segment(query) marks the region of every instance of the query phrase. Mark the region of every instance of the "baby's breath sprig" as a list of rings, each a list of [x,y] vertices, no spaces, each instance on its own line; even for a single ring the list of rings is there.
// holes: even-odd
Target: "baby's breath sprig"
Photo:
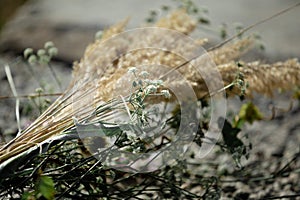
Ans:
[[[37,64],[37,63],[41,65],[47,65],[51,72],[51,73],[57,84],[61,91],[62,89],[62,87],[57,75],[56,74],[50,62],[52,58],[58,54],[58,49],[57,49],[52,41],[49,41],[44,44],[44,48],[42,49],[37,50],[36,55],[34,52],[32,48],[29,48],[25,49],[23,53],[24,57],[28,62],[30,66]],[[32,69],[31,67],[31,71],[33,71]]]
[[[95,36],[95,40],[101,40],[103,35],[103,31],[99,30],[100,31],[96,32]]]
[[[265,45],[260,34],[258,33],[254,33],[254,35],[253,33],[254,37],[257,47],[262,51],[266,50],[265,49]]]
[[[146,110],[146,105],[145,101],[147,97],[152,96],[163,96],[166,98],[170,98],[171,96],[170,92],[166,89],[164,89],[159,92],[158,93],[159,89],[163,86],[163,81],[161,80],[154,80],[148,79],[150,75],[147,71],[143,71],[139,73],[136,67],[130,67],[127,72],[131,74],[135,77],[132,83],[133,90],[130,95],[128,102],[131,106],[134,109],[130,110],[130,111],[132,119],[134,119],[136,124],[144,127],[148,125],[149,113],[150,112]]]
[[[105,106],[100,106],[97,108],[96,115],[98,116],[102,112],[110,111],[116,109],[120,109],[124,112],[124,107],[122,106],[120,107],[120,104],[125,105],[125,111],[127,112],[129,117],[129,121],[125,122],[115,121],[110,124],[111,126],[112,124],[119,130],[121,130],[116,133],[119,134],[118,138],[115,144],[120,148],[125,151],[136,153],[144,152],[149,149],[145,145],[152,143],[156,137],[153,138],[146,134],[148,130],[156,129],[157,127],[161,128],[161,123],[156,122],[152,116],[158,116],[160,109],[154,105],[146,103],[146,99],[151,96],[162,96],[166,98],[170,98],[171,96],[169,90],[165,89],[160,90],[163,85],[163,80],[150,79],[150,74],[146,71],[140,71],[135,67],[128,68],[128,73],[133,76],[132,85],[131,83],[132,90],[129,95],[125,97],[121,96],[121,102],[115,99],[110,102]],[[115,133],[111,134],[109,129],[103,129],[105,135],[110,137],[116,135]],[[147,107],[147,106],[151,105],[151,108]],[[167,123],[163,123],[164,125]]]
[[[235,79],[229,84],[225,86],[219,90],[216,91],[210,94],[208,94],[212,96],[223,91],[227,90],[227,89],[231,90],[235,87],[239,88],[240,92],[239,96],[241,100],[244,100],[246,93],[246,91],[249,86],[248,82],[245,81],[245,79],[244,74],[240,71],[242,70],[238,69],[236,73]],[[243,67],[243,63],[239,62],[237,62],[236,65],[240,68]]]
[[[35,91],[36,95],[34,96],[30,96],[30,98],[29,98],[35,107],[38,109],[39,113],[40,114],[44,112],[50,105],[52,103],[50,99],[49,98],[45,98],[41,96],[44,94],[44,89],[42,88],[36,88]],[[28,106],[30,106],[29,104]]]
[[[248,84],[245,80],[244,75],[239,69],[236,76],[236,77],[233,83],[234,85],[235,86],[239,88],[240,90],[241,91],[239,96],[242,101],[245,98],[246,90],[247,89],[249,85]],[[241,67],[243,67],[243,63],[239,62],[237,62],[237,66],[240,68]]]
[[[149,15],[146,19],[147,24],[148,23],[152,23],[156,21],[157,21],[157,14],[158,16],[157,11],[153,10],[151,10],[150,12],[149,10]]]
[[[208,9],[204,7],[198,5],[192,0],[175,0],[173,1],[177,2],[179,8],[181,8],[185,9],[187,13],[197,18],[197,22],[202,25],[209,25],[210,23],[210,21],[208,17],[207,18],[208,10]]]
[[[164,96],[165,98],[170,99],[171,98],[171,94],[170,94],[169,90],[162,90],[161,92]]]
[[[128,72],[134,74],[136,77],[137,68],[135,67],[129,67]]]

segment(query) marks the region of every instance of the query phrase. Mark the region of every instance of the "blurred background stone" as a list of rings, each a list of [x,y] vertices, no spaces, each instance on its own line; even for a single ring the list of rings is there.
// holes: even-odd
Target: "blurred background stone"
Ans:
[[[13,0],[15,1],[7,0],[1,0],[0,3],[0,31],[2,27],[5,23],[6,23],[19,7],[23,5],[26,1],[27,0]]]
[[[11,21],[6,24],[2,31],[0,39],[0,52],[4,52],[11,51],[19,53],[25,48],[30,47],[37,48],[41,48],[45,41],[51,40],[55,42],[60,51],[58,58],[65,61],[70,62],[77,60],[81,57],[87,44],[93,41],[96,31],[122,20],[129,16],[130,18],[129,28],[135,28],[140,26],[148,15],[150,10],[156,10],[160,16],[159,8],[163,5],[176,5],[174,1],[168,0],[160,1],[156,0],[152,1],[140,0],[115,0],[111,1],[101,0],[74,0],[70,1],[64,0],[29,0],[14,16]],[[248,1],[232,0],[227,0],[226,3],[215,0],[209,1],[195,1],[202,6],[208,8],[209,12],[208,17],[212,21],[211,28],[217,31],[222,23],[226,23],[230,30],[237,23],[246,26],[271,15],[298,2],[297,0],[288,0],[284,1],[276,0],[267,0],[263,1],[257,0]],[[259,32],[267,48],[265,54],[270,59],[278,60],[282,58],[293,57],[299,57],[299,51],[300,42],[299,38],[300,28],[300,23],[298,19],[300,16],[299,7],[293,10],[264,24],[254,28],[251,32]],[[212,32],[204,29],[203,31],[206,37],[217,38],[216,32]]]

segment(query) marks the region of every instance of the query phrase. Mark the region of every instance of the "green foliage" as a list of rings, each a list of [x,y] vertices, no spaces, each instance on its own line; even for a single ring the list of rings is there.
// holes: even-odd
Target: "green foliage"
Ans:
[[[233,127],[226,119],[222,119],[224,120],[223,130],[222,128],[222,134],[225,145],[228,147],[231,153],[234,153],[236,148],[243,146],[244,146],[243,142],[238,138],[238,134],[241,130],[241,129]]]
[[[263,119],[263,115],[255,105],[251,102],[247,103],[246,103],[241,106],[240,111],[238,115],[234,120],[234,127],[240,128],[245,124],[243,123],[247,122],[251,124],[255,121],[261,120]]]
[[[41,88],[36,88],[35,93],[29,96],[29,101],[23,104],[23,108],[22,113],[23,114],[30,117],[35,118],[37,117],[42,113],[51,105],[52,101],[48,98],[42,95],[45,93],[43,89]]]
[[[36,200],[37,199],[34,194],[34,192],[26,192],[22,195],[21,200]]]
[[[244,100],[245,98],[246,91],[249,85],[248,84],[245,80],[244,75],[240,70],[241,69],[238,69],[234,80],[232,83],[225,87],[230,89],[231,90],[235,87],[239,89],[240,91],[240,93],[238,94],[240,98],[240,100]],[[237,62],[236,64],[238,68],[240,68],[244,66],[242,62]]]
[[[157,21],[158,11],[152,10],[150,12],[149,10],[149,15],[146,19],[145,21],[148,23],[155,23],[153,22]],[[166,11],[164,9],[161,10]]]
[[[221,39],[225,40],[227,38],[228,34],[227,26],[224,22],[220,28],[220,35]]]
[[[35,185],[35,189],[32,191],[28,192],[24,192],[22,196],[22,200],[33,200],[40,199],[53,200],[55,197],[55,186],[53,181],[51,177],[43,175],[39,175],[38,179]]]
[[[207,18],[208,11],[209,10],[204,7],[202,7],[198,5],[192,0],[174,0],[178,5],[179,8],[182,8],[186,10],[188,14],[195,17],[196,20],[197,18],[197,22],[202,25],[209,25],[210,23],[210,21],[208,17]]]
[[[48,200],[50,200],[54,199],[55,193],[54,183],[51,177],[42,175],[42,176],[39,177],[38,186],[38,190],[41,195]]]
[[[95,40],[101,40],[101,39],[103,35],[103,31],[99,30],[101,31],[96,32],[95,36]]]
[[[229,151],[229,152],[236,163],[238,167],[242,167],[241,166],[240,162],[242,157],[248,158],[249,154],[249,150],[251,149],[251,145],[250,144],[248,148],[244,143],[238,136],[238,135],[241,131],[241,129],[233,126],[232,125],[228,120],[219,118],[219,122],[221,126],[223,122],[222,134],[224,143],[224,146],[222,146],[225,151]]]
[[[58,49],[55,47],[53,42],[51,41],[49,41],[44,44],[44,48],[42,49],[37,50],[36,55],[34,52],[32,48],[29,48],[25,49],[23,54],[25,59],[30,63],[28,64],[37,64],[35,63],[44,64],[48,64],[51,60],[52,57],[57,55],[58,53]]]
[[[149,76],[149,73],[145,71],[140,72],[140,74],[137,74],[137,70],[135,67],[131,67],[128,71],[134,76],[134,79],[132,85],[132,92],[129,96],[129,99],[127,100],[133,109],[131,109],[127,106],[128,113],[133,124],[135,124],[140,127],[147,127],[149,124],[148,120],[150,115],[154,112],[155,108],[154,110],[146,110],[147,102],[146,103],[147,98],[152,97],[157,97],[162,96],[166,98],[170,98],[170,94],[168,90],[163,90],[159,92],[158,90],[160,89],[163,84],[163,80],[150,80],[146,78]]]
[[[34,71],[31,66],[33,66],[37,64],[42,65],[47,65],[50,70],[53,77],[55,81],[59,88],[59,89],[63,89],[62,88],[60,81],[57,76],[51,64],[50,63],[51,59],[58,54],[58,49],[57,49],[52,41],[49,41],[44,44],[44,48],[42,49],[37,50],[36,54],[32,48],[28,48],[24,50],[23,55],[24,57],[27,61],[29,65],[29,68],[32,74],[34,75],[33,71]]]
[[[177,5],[177,9],[182,9],[186,10],[187,13],[192,16],[197,20],[198,24],[204,25],[208,25],[210,24],[210,20],[207,15],[208,13],[208,9],[204,7],[202,7],[198,5],[192,0],[173,0],[176,4]],[[154,10],[150,10],[148,16],[145,20],[148,23],[152,23],[156,22],[159,17],[163,17],[160,15],[166,14],[171,8],[171,6],[167,5],[162,5],[160,9]]]
[[[298,99],[300,103],[300,87],[299,87],[295,89],[293,97],[296,99]]]
[[[35,52],[32,48],[26,48],[23,53],[24,58],[27,62],[26,63],[29,70],[33,77],[38,82],[40,87],[35,89],[35,93],[28,96],[30,101],[25,103],[23,106],[23,114],[30,116],[30,114],[33,119],[37,117],[47,109],[51,103],[50,99],[43,95],[50,93],[49,94],[53,93],[53,85],[50,83],[46,83],[40,80],[40,78],[35,72],[37,67],[42,67],[42,65],[47,65],[50,70],[53,77],[59,89],[63,89],[62,88],[61,84],[50,62],[53,57],[57,55],[58,50],[52,41],[49,41],[44,44],[44,48],[40,49]]]

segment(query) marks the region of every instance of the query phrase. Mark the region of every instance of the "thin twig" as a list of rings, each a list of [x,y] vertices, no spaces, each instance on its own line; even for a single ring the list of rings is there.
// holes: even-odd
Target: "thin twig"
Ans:
[[[9,65],[7,63],[5,66],[5,70],[6,74],[11,90],[13,94],[16,99],[15,111],[17,123],[18,128],[18,132],[17,137],[21,132],[21,127],[20,118],[19,107],[20,101],[19,103],[19,98],[17,98],[17,93],[14,82],[12,76]]]
[[[45,93],[47,94],[33,94],[27,95],[11,96],[0,96],[0,100],[6,99],[17,98],[33,98],[37,97],[52,96],[59,96],[63,94],[64,93],[47,93],[49,94]]]
[[[232,36],[224,41],[208,49],[207,51],[212,51],[219,48],[236,38],[240,36],[244,33],[251,29],[272,19],[285,13],[298,6],[300,6],[300,3],[296,3],[296,4],[280,11],[264,19],[254,23],[245,28],[241,30],[236,34]]]
[[[264,197],[264,199],[282,199],[286,198],[291,199],[296,197],[300,197],[300,193],[292,195],[290,195],[275,196],[271,197]]]
[[[273,176],[277,176],[280,175],[285,172],[285,171],[289,166],[290,168],[290,166],[292,163],[297,161],[300,157],[300,152],[299,152],[297,153],[296,153],[294,157],[284,166],[279,170],[273,174],[275,175]]]
[[[52,75],[54,78],[60,90],[61,92],[62,90],[62,86],[60,80],[59,80],[57,75],[52,66],[49,62],[48,65],[48,66],[52,74]]]
[[[99,160],[90,168],[88,169],[90,170],[88,170],[76,181],[70,185],[70,187],[60,195],[57,199],[59,199],[63,197],[64,197],[64,195],[70,191],[74,186],[75,188],[75,185],[79,183],[81,179],[82,180],[88,173],[90,173],[93,169],[94,168],[100,163],[101,163],[101,160]]]

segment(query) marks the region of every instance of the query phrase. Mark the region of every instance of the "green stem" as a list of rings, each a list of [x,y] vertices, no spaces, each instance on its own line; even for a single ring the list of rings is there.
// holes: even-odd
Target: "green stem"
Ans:
[[[55,81],[57,84],[60,90],[61,92],[62,90],[62,86],[59,80],[57,75],[54,70],[51,64],[49,63],[48,62],[48,66],[54,79],[55,79]]]

